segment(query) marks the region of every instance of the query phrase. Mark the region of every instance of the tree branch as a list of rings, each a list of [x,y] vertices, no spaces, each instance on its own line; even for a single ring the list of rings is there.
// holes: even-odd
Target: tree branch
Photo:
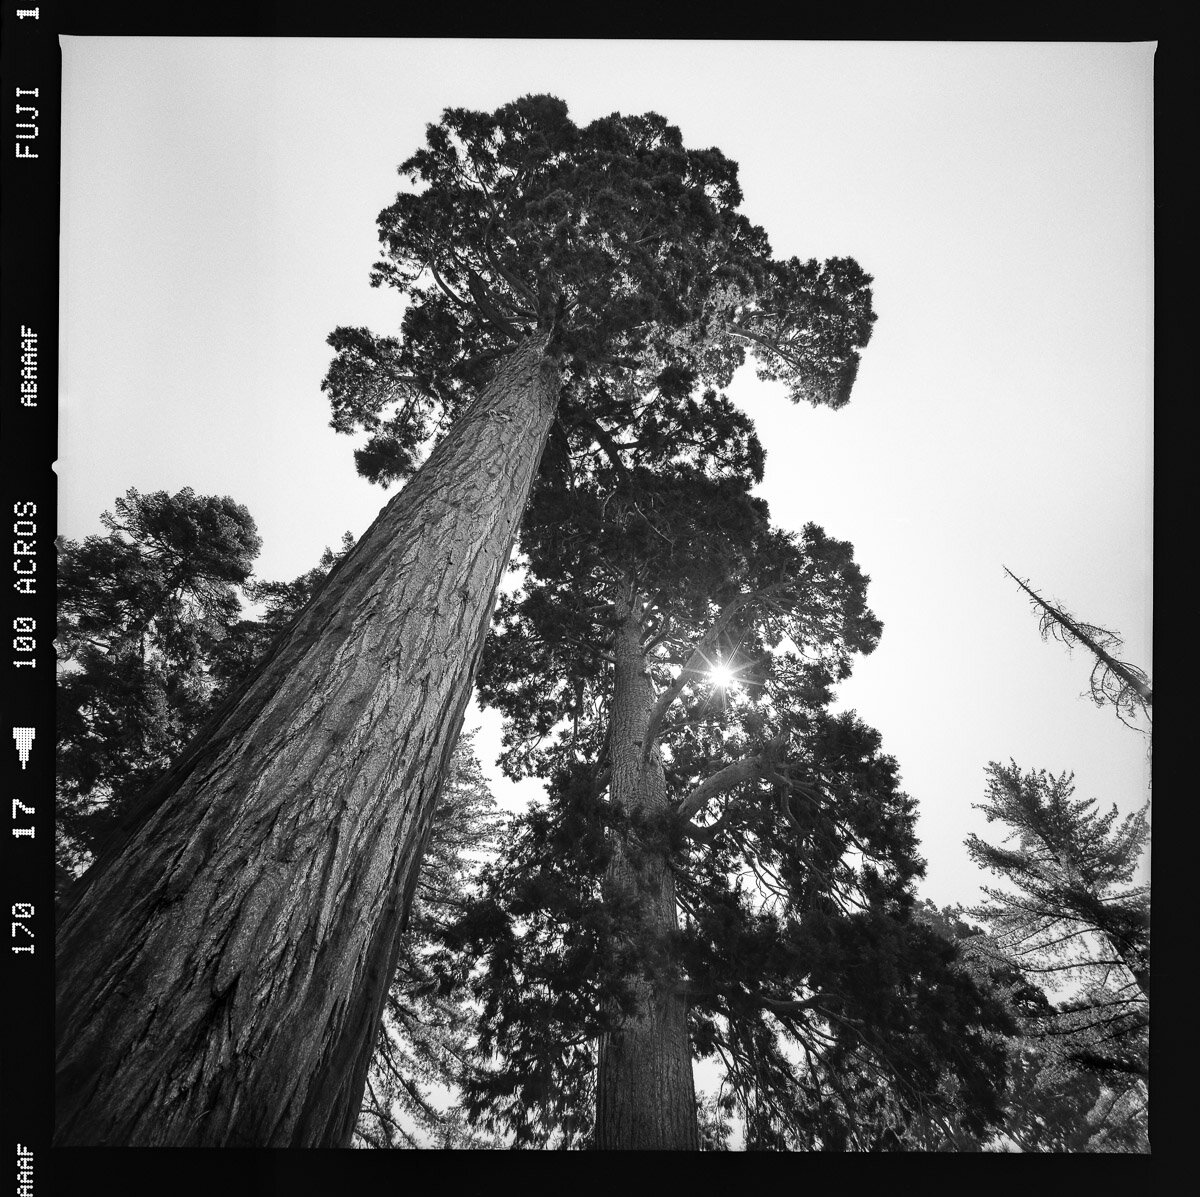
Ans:
[[[834,998],[835,995],[823,992],[819,992],[806,999],[800,1000],[790,1000],[770,998],[763,994],[755,994],[751,995],[758,1004],[773,1013],[780,1014],[786,1014],[799,1013],[817,1007],[823,999]]]
[[[690,821],[686,823],[683,829],[684,834],[698,843],[709,843],[727,823],[732,814],[738,809],[737,803],[730,803],[714,823],[702,827]]]
[[[468,266],[467,271],[468,289],[479,311],[487,321],[513,340],[520,340],[521,332],[501,310],[480,276]]]
[[[537,297],[531,289],[502,265],[493,251],[492,246],[491,234],[498,214],[489,192],[483,186],[491,209],[491,214],[483,235],[483,249],[488,261],[499,276],[513,288],[516,293],[531,305],[535,317],[539,305]]]
[[[774,354],[793,368],[797,368],[802,364],[800,359],[794,355],[790,354],[777,343],[739,325],[726,321],[725,328],[728,333],[745,339]]]
[[[682,800],[676,809],[676,817],[681,820],[688,820],[705,805],[710,798],[747,781],[763,777],[770,766],[769,758],[758,754],[732,763],[707,778]],[[699,832],[705,832],[705,828],[695,828]]]
[[[621,479],[627,480],[630,472],[620,457],[619,447],[611,435],[597,422],[573,409],[570,413],[573,422],[583,429],[591,433],[596,442],[608,458]]]
[[[433,265],[432,260],[426,264],[437,285],[449,299],[467,311],[471,310],[473,305],[460,297],[442,278],[437,268]]]

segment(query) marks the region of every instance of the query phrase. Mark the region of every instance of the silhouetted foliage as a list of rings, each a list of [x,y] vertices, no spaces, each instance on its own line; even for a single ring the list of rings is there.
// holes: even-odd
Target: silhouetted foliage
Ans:
[[[1041,983],[1052,983],[1034,970],[1027,976],[1021,965],[1003,951],[993,936],[967,919],[967,912],[960,905],[939,910],[928,900],[917,910],[920,918],[959,946],[959,963],[977,983],[1008,1008],[1019,1032],[1007,1040],[1008,1072],[1002,1123],[984,1135],[972,1134],[956,1122],[931,1127],[915,1122],[909,1133],[912,1150],[944,1151],[1101,1152],[1110,1151],[1139,1152],[1147,1150],[1145,1086],[1138,1076],[1102,1074],[1064,1055],[1059,1041],[1044,1034],[1056,1017],[1056,1005]]]
[[[1048,1031],[1072,1059],[1098,1069],[1143,1072],[1149,996],[1149,890],[1132,880],[1148,836],[1148,805],[1118,821],[1117,807],[1100,814],[1093,799],[1074,799],[1071,775],[1055,777],[1039,770],[1023,774],[1015,763],[1005,766],[989,765],[988,798],[980,807],[989,820],[1005,824],[1016,843],[1011,847],[992,845],[972,834],[966,844],[974,862],[1004,879],[1012,889],[984,888],[990,900],[972,913],[986,921],[1000,950],[1028,973],[1080,982],[1081,992],[1062,1007]]]

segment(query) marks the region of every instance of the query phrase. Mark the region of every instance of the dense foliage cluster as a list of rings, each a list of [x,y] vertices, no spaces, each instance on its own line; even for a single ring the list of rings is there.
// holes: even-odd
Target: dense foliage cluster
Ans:
[[[631,412],[680,398],[698,381],[724,387],[750,351],[765,376],[784,379],[794,399],[840,407],[847,400],[873,321],[869,278],[851,258],[819,263],[773,260],[766,234],[736,210],[742,199],[736,165],[715,149],[687,150],[678,129],[656,114],[608,116],[578,128],[559,99],[530,95],[490,114],[450,108],[427,130],[426,145],[398,168],[411,185],[378,218],[385,256],[375,267],[371,282],[396,287],[407,300],[398,338],[344,326],[329,336],[336,353],[325,380],[335,430],[368,434],[355,456],[360,473],[383,484],[412,474],[423,446],[480,390],[501,358],[526,336],[537,336],[560,368],[564,390],[556,437],[610,438],[623,432]]]
[[[199,496],[187,487],[172,496],[163,491],[143,495],[132,489],[101,517],[107,533],[60,543],[58,569],[57,823],[56,888],[60,889],[88,863],[105,828],[169,764],[211,710],[217,682],[210,668],[238,615],[261,542],[248,510],[227,497]]]

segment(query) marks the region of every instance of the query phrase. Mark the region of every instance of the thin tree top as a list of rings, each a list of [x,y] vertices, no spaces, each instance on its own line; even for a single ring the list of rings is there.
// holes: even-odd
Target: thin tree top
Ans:
[[[1096,658],[1090,680],[1090,696],[1097,706],[1112,705],[1123,722],[1131,726],[1126,716],[1133,716],[1140,710],[1149,719],[1152,706],[1152,688],[1150,678],[1141,668],[1115,658],[1115,654],[1123,647],[1123,638],[1112,630],[1089,623],[1073,615],[1060,605],[1056,607],[1005,566],[1005,573],[1028,595],[1035,610],[1040,612],[1039,629],[1044,641],[1054,636],[1070,649],[1077,643],[1083,644]]]
[[[528,335],[540,337],[563,370],[564,392],[575,397],[575,411],[593,419],[622,391],[659,394],[664,407],[697,380],[725,386],[750,349],[763,377],[784,380],[793,399],[834,406],[846,403],[872,323],[870,279],[852,259],[776,261],[765,232],[741,214],[737,166],[716,149],[687,150],[679,130],[656,113],[606,116],[581,129],[572,122],[561,99],[529,95],[490,114],[450,108],[427,130],[425,146],[399,166],[411,185],[378,218],[385,257],[375,265],[371,283],[395,285],[407,298],[400,339],[378,337],[364,329],[338,328],[329,338],[337,354],[325,381],[338,431],[366,430],[372,436],[359,456],[360,472],[385,483],[412,473],[421,444],[488,379],[491,363]]]

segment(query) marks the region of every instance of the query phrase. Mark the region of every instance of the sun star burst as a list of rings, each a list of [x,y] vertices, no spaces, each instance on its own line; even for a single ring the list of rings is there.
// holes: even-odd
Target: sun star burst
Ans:
[[[727,663],[717,662],[709,669],[709,680],[716,686],[722,689],[729,689],[737,686],[738,680],[735,672]]]

